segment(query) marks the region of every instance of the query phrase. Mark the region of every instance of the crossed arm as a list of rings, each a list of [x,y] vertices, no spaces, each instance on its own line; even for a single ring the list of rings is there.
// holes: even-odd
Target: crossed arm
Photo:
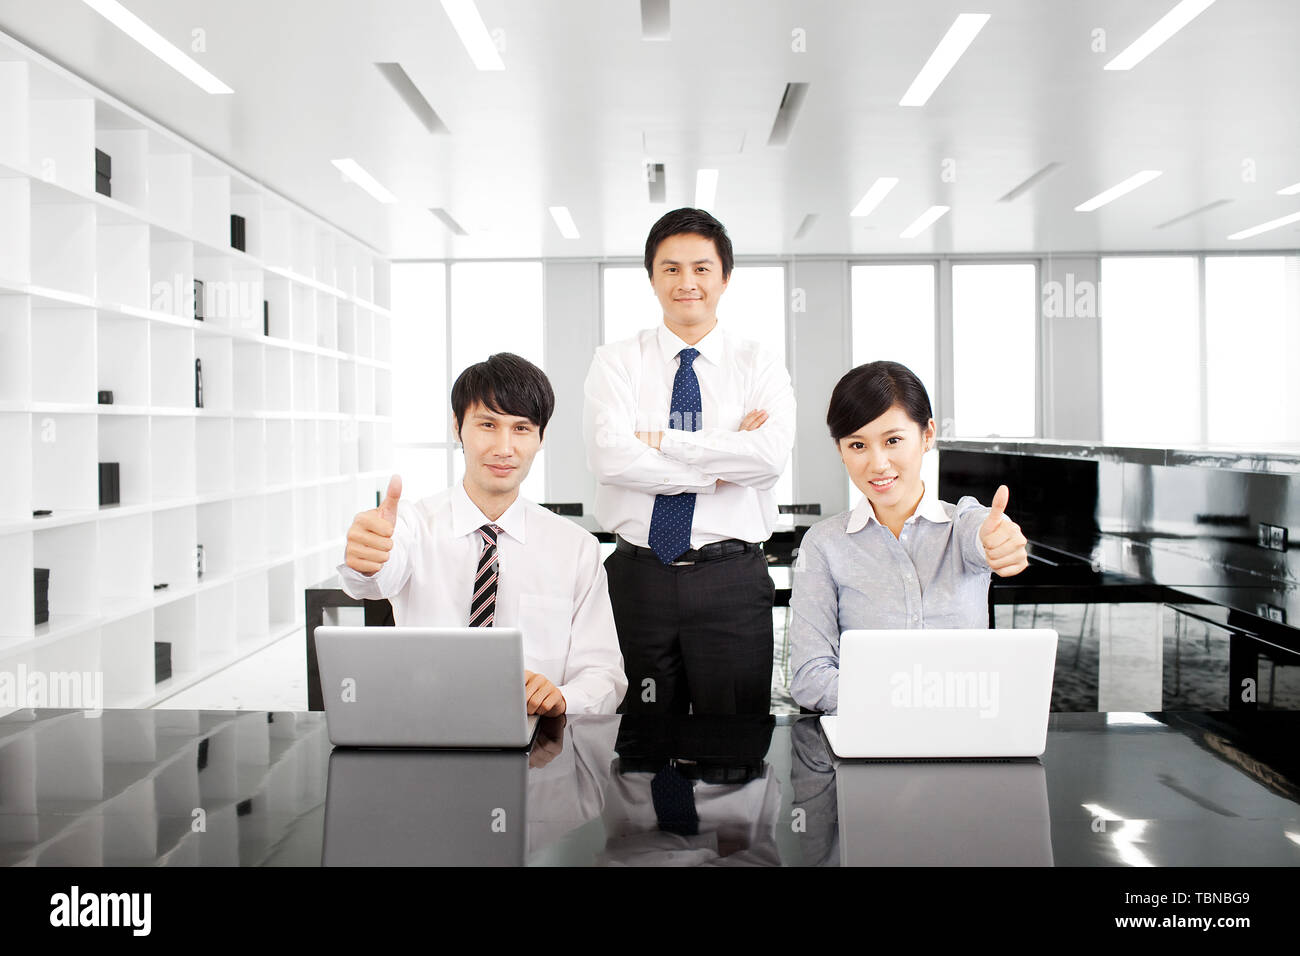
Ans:
[[[795,403],[789,375],[780,362],[770,358],[758,371],[747,404],[753,404],[736,431],[714,427],[696,431],[674,430],[653,432],[637,431],[637,397],[625,373],[598,352],[591,366],[585,388],[584,429],[589,465],[600,482],[658,494],[713,493],[719,480],[766,490],[774,486],[781,476],[794,441]]]

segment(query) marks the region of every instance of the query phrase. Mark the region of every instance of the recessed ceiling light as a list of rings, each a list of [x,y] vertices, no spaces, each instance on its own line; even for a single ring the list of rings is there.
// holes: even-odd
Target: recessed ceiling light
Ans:
[[[803,218],[799,226],[794,234],[794,239],[801,239],[808,233],[815,223],[818,217],[817,213],[808,213]]]
[[[171,67],[209,94],[232,94],[233,90],[177,47],[164,38],[146,23],[115,0],[83,0],[83,2]]]
[[[376,62],[375,66],[428,131],[435,134],[444,134],[448,132],[447,128],[431,105],[419,90],[401,65],[394,62]]]
[[[561,206],[548,207],[550,213],[562,237],[566,239],[575,239],[580,238],[576,225],[567,207]]]
[[[363,189],[381,203],[390,204],[398,202],[397,198],[354,160],[350,158],[330,160],[345,177]]]
[[[1130,70],[1212,4],[1215,0],[1182,0],[1129,46],[1105,65],[1104,70]]]
[[[785,145],[788,141],[793,127],[808,91],[809,84],[805,82],[792,82],[786,84],[769,136],[768,145]]]
[[[926,230],[950,210],[950,206],[937,205],[931,207],[901,233],[899,238],[913,238]]]
[[[443,7],[475,66],[480,70],[504,70],[505,66],[495,45],[473,0],[441,0]]]
[[[1293,195],[1300,194],[1300,182],[1294,184],[1278,190],[1278,195]]]
[[[1227,240],[1240,240],[1252,237],[1259,234],[1276,229],[1288,224],[1300,221],[1300,211],[1289,215],[1260,224],[1227,236]]]
[[[859,217],[869,215],[898,183],[899,179],[895,177],[882,177],[877,179],[859,201],[849,215]]]
[[[1082,212],[1089,212],[1107,204],[1136,189],[1150,182],[1161,175],[1163,171],[1155,170],[1143,170],[1075,207],[1075,211]]]
[[[451,215],[446,209],[439,207],[430,207],[429,210],[452,234],[460,236],[466,236],[467,232]]]
[[[719,171],[715,169],[698,169],[695,196],[695,207],[709,212],[713,209],[715,202]]]
[[[923,106],[969,46],[990,18],[990,14],[960,14],[937,46],[900,101],[899,106]]]
[[[640,5],[641,9],[642,39],[649,41],[665,41],[670,40],[670,19],[669,0],[641,0]]]
[[[1018,197],[1061,167],[1061,163],[1053,160],[1032,174],[1001,197],[998,202],[1010,202]]]

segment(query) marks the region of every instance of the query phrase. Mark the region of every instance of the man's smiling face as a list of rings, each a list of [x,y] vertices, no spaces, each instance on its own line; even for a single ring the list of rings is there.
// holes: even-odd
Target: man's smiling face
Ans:
[[[711,239],[695,234],[676,234],[662,241],[655,253],[651,282],[666,319],[672,325],[688,328],[711,326],[716,319],[717,302],[729,282],[722,275],[721,261],[714,243]]]

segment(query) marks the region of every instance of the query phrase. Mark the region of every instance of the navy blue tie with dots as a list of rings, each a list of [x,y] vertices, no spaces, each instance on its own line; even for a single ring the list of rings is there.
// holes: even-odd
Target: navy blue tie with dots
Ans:
[[[672,495],[656,494],[649,530],[649,546],[664,564],[670,564],[690,548],[690,536],[696,497],[693,492]],[[671,399],[669,427],[689,431],[699,431],[702,403],[698,379],[693,368],[693,361],[700,354],[697,349],[687,348],[680,351],[680,364],[675,376]]]

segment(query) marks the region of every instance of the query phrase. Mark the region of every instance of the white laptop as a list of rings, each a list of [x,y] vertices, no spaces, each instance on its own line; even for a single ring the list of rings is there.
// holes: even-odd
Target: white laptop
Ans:
[[[322,626],[315,629],[318,664],[330,741],[338,746],[444,748],[527,748],[532,739],[539,717],[526,715],[522,634],[517,628],[342,627]]]
[[[1040,757],[1045,748],[1057,639],[1054,629],[937,629],[933,630],[852,630],[842,633],[839,666],[838,716],[822,716],[821,724],[834,753],[841,758],[907,759]]]

